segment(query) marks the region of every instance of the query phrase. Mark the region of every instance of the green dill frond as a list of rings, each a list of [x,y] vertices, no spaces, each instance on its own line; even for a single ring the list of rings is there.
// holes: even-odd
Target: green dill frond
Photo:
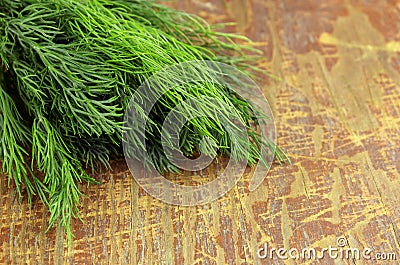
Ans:
[[[73,236],[70,228],[71,218],[77,217],[81,194],[78,183],[82,182],[95,183],[94,179],[90,178],[85,169],[95,170],[100,165],[109,167],[110,156],[122,156],[122,134],[125,129],[123,120],[129,101],[139,86],[160,70],[175,64],[190,61],[212,61],[232,64],[242,69],[257,68],[250,65],[254,57],[247,54],[259,52],[243,43],[250,42],[246,37],[216,31],[199,17],[171,9],[147,0],[46,0],[0,0],[0,157],[2,169],[16,185],[19,195],[22,188],[26,189],[30,201],[33,194],[38,195],[50,210],[49,228],[58,221],[64,228],[70,240]],[[263,143],[254,126],[257,122],[257,115],[246,101],[232,91],[229,87],[212,82],[193,82],[167,91],[153,108],[149,116],[145,134],[146,146],[142,146],[135,131],[130,136],[133,143],[137,142],[138,148],[146,148],[152,165],[160,172],[179,171],[166,157],[161,142],[161,128],[166,117],[180,102],[201,97],[214,98],[212,102],[188,107],[182,112],[188,117],[201,110],[207,117],[194,117],[187,122],[180,133],[179,149],[188,157],[199,151],[208,155],[215,155],[215,147],[236,159],[246,159],[250,165],[258,163],[262,148],[273,150],[278,161],[284,161],[288,159],[284,152],[272,143]],[[222,124],[230,123],[233,108],[250,136],[250,147],[241,128],[232,123],[229,134]],[[207,145],[200,148],[199,144],[204,137],[212,138],[217,146]],[[142,97],[155,97],[159,91],[155,88]],[[199,65],[199,73],[206,75],[209,70],[206,66]],[[239,146],[234,153],[230,147],[233,142]],[[174,79],[183,81],[182,76],[171,74]],[[139,116],[144,110],[136,105]]]

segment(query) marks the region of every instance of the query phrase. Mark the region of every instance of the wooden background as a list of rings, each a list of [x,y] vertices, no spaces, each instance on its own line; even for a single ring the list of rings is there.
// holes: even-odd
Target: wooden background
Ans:
[[[274,166],[260,187],[250,194],[247,189],[248,178],[244,177],[228,194],[210,204],[193,207],[184,207],[165,204],[147,195],[135,182],[122,162],[116,162],[114,171],[103,175],[104,184],[83,189],[87,196],[83,201],[82,210],[83,222],[75,221],[73,227],[76,237],[68,249],[61,229],[55,228],[46,233],[48,213],[38,202],[31,211],[26,203],[19,203],[12,190],[8,189],[6,177],[0,177],[0,245],[0,263],[9,264],[259,264],[375,264],[379,261],[335,259],[305,260],[258,259],[256,251],[266,243],[271,247],[298,248],[313,247],[319,250],[330,245],[335,248],[337,237],[345,237],[347,246],[360,248],[369,247],[374,252],[395,253],[398,261],[384,261],[379,264],[400,264],[400,74],[400,2],[391,0],[263,0],[181,0],[173,5],[177,8],[199,14],[211,23],[237,21],[236,31],[252,38],[265,53],[265,68],[281,78],[283,82],[266,82],[263,88],[275,115],[278,133],[278,142],[290,155],[294,165]]]

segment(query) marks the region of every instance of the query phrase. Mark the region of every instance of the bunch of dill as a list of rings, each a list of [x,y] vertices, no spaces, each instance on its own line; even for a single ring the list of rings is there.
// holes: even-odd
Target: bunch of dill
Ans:
[[[78,182],[95,182],[86,172],[86,168],[95,168],[100,163],[108,166],[110,155],[122,156],[122,147],[123,116],[129,101],[137,87],[156,72],[170,65],[186,61],[201,60],[217,61],[242,66],[246,65],[246,56],[229,57],[232,52],[241,53],[251,48],[236,44],[236,39],[246,39],[240,36],[212,31],[211,27],[198,17],[171,9],[146,0],[0,0],[0,152],[1,168],[9,177],[9,181],[13,181],[20,196],[24,189],[31,203],[33,194],[39,196],[51,213],[49,227],[59,220],[68,236],[72,235],[70,228],[71,217],[77,216],[80,196]],[[254,130],[249,126],[255,117],[248,103],[222,86],[208,84],[203,86],[179,87],[167,92],[163,97],[162,102],[153,109],[150,117],[154,128],[146,127],[149,132],[161,126],[163,119],[174,106],[191,95],[197,96],[206,95],[237,107],[243,119],[248,122],[248,128],[254,137],[250,154],[243,154],[250,163],[255,163],[259,156],[260,143]],[[211,118],[190,121],[183,129],[184,136],[180,146],[187,156],[196,151],[196,146],[204,136],[212,136],[228,153],[230,139],[224,131],[211,121],[214,113],[210,113]],[[152,158],[151,163],[160,171],[175,169],[164,156],[158,137],[148,137],[147,144]],[[284,153],[279,149],[275,149],[278,159],[284,159]]]

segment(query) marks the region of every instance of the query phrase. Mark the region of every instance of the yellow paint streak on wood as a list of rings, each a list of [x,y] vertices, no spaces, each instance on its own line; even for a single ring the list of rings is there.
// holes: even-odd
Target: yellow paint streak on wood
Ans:
[[[331,178],[333,179],[334,183],[330,192],[327,196],[330,200],[332,203],[332,208],[331,208],[333,217],[332,218],[332,223],[337,224],[339,224],[341,221],[339,210],[341,209],[341,200],[346,194],[345,190],[344,190],[340,172],[338,168],[335,168],[332,174],[330,174]]]
[[[293,236],[293,232],[291,226],[292,222],[289,216],[289,212],[288,212],[286,200],[283,200],[282,208],[281,223],[281,228],[283,239],[283,246],[287,251],[291,248],[290,244],[290,240]],[[295,264],[294,260],[289,259],[285,261],[285,264]]]
[[[323,138],[324,132],[322,126],[318,125],[316,125],[312,133],[312,138],[314,143],[315,149],[315,155],[316,157],[320,157],[321,155]]]
[[[385,44],[381,45],[374,45],[358,43],[351,43],[341,40],[340,40],[333,35],[325,32],[320,35],[319,41],[323,44],[331,45],[340,46],[348,48],[352,48],[370,51],[376,51],[393,52],[395,53],[400,52],[400,42],[395,41],[391,41]]]

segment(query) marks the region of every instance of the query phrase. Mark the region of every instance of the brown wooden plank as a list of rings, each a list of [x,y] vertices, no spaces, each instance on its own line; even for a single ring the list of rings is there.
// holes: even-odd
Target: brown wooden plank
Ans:
[[[172,6],[201,15],[210,23],[236,21],[235,30],[252,38],[266,52],[263,66],[283,81],[266,80],[263,89],[272,107],[277,124],[278,142],[290,155],[294,165],[274,166],[261,186],[253,193],[248,192],[248,176],[226,195],[207,205],[188,207],[168,205],[149,196],[136,184],[123,162],[116,162],[113,172],[103,174],[103,185],[83,188],[87,197],[83,199],[82,210],[83,222],[76,220],[73,225],[76,238],[68,249],[61,229],[55,227],[45,234],[47,213],[38,201],[31,210],[25,202],[19,203],[3,175],[0,179],[0,243],[0,263],[9,264],[267,264],[300,264],[304,261],[258,259],[256,252],[266,242],[271,247],[299,248],[336,246],[336,237],[346,236],[348,246],[361,248],[368,247],[377,252],[394,252],[400,260],[400,76],[400,1],[332,0],[328,1],[300,0],[215,0],[211,1],[181,0]],[[304,262],[306,264],[375,264],[379,261],[328,259]],[[398,260],[382,262],[380,264],[398,264]],[[215,174],[216,169],[211,169],[209,175]]]

